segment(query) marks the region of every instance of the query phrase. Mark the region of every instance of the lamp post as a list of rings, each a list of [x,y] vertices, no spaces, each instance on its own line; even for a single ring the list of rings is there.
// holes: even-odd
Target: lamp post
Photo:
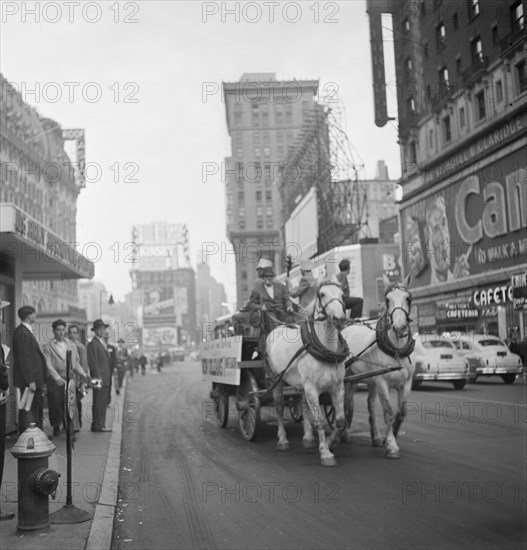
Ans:
[[[102,295],[104,294],[108,294],[108,291],[102,289],[99,293],[99,318],[102,318]],[[111,293],[108,299],[108,304],[113,306],[114,302],[113,295]]]

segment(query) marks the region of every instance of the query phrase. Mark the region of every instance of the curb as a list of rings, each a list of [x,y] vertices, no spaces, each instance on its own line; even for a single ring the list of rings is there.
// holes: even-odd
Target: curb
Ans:
[[[124,416],[123,404],[125,399],[128,375],[124,379],[120,395],[116,395],[117,411],[122,414],[113,425],[102,482],[101,492],[95,510],[87,541],[84,550],[93,550],[110,549],[112,540],[114,517],[116,510],[118,495],[118,488],[121,453],[122,425]]]

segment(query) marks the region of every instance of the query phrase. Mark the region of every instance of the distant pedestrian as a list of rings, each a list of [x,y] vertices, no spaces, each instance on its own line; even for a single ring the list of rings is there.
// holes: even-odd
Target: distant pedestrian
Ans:
[[[117,366],[116,367],[117,377],[115,393],[119,395],[122,385],[126,371],[129,366],[130,359],[128,351],[124,346],[124,339],[119,339],[117,344],[116,353]]]
[[[163,366],[163,362],[162,355],[160,354],[158,354],[156,361],[157,371],[160,372]]]
[[[107,330],[109,325],[105,324],[102,319],[97,319],[93,324],[92,330],[96,336],[89,342],[87,347],[88,357],[88,362],[91,378],[100,381],[97,388],[93,388],[92,419],[92,425],[91,430],[94,432],[106,432],[111,430],[106,429],[106,412],[110,394],[111,381],[110,360],[110,354],[104,336],[107,336]]]
[[[33,333],[33,326],[36,321],[36,310],[31,306],[22,306],[17,312],[22,323],[14,330],[12,339],[13,345],[13,383],[19,390],[22,398],[26,391],[32,400],[31,406],[27,411],[23,408],[19,409],[18,422],[19,434],[23,433],[28,428],[30,423],[34,422],[38,428],[43,429],[43,391],[48,377],[48,368],[46,359]],[[59,385],[64,386],[64,382],[56,372],[49,374]]]
[[[2,485],[5,451],[6,420],[7,416],[7,401],[9,397],[9,385],[8,368],[6,364],[9,348],[1,343],[1,333],[0,335],[0,488]],[[11,512],[2,513],[0,509],[0,521],[10,520],[14,518],[15,514]],[[10,305],[9,302],[0,300],[0,328],[3,326],[2,322],[2,309]]]
[[[139,364],[141,368],[141,374],[144,376],[146,373],[146,368],[148,361],[144,353],[142,353],[139,359]]]

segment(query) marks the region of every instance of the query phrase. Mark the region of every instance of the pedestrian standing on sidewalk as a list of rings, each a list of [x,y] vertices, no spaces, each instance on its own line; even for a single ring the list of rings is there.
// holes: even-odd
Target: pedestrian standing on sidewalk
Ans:
[[[6,420],[7,418],[7,402],[9,395],[9,385],[8,368],[6,364],[9,348],[1,343],[1,333],[0,335],[0,488],[2,485],[5,451]],[[0,521],[14,519],[15,513],[2,513],[0,508]],[[0,303],[0,328],[2,325],[2,310],[11,304],[2,300]]]
[[[108,332],[104,337],[109,355],[110,363],[110,386],[108,398],[108,406],[112,405],[111,404],[111,392],[113,381],[116,376],[117,368],[117,360],[116,347],[109,343],[109,337]]]
[[[80,335],[78,326],[73,324],[69,326],[68,333],[69,340],[75,345],[79,358],[80,366],[84,372],[84,378],[76,377],[76,397],[78,413],[79,429],[82,427],[82,400],[86,393],[85,389],[89,381],[90,376],[87,358],[87,350],[85,345],[80,340]]]
[[[112,430],[106,429],[106,412],[110,394],[111,375],[110,368],[110,357],[104,336],[107,336],[107,330],[109,325],[104,323],[103,319],[97,319],[93,324],[92,330],[96,336],[89,342],[87,348],[89,369],[92,378],[100,381],[99,387],[93,387],[92,412],[92,432],[107,432]]]
[[[124,346],[124,339],[119,339],[117,343],[116,354],[116,368],[117,376],[115,392],[118,396],[122,387],[124,376],[131,360],[129,356],[128,350]]]
[[[18,420],[18,427],[20,435],[28,428],[30,423],[34,422],[38,428],[43,429],[43,391],[49,374],[59,385],[64,383],[58,374],[53,372],[52,367],[48,368],[46,359],[33,333],[33,326],[36,321],[36,310],[31,306],[22,306],[17,312],[22,323],[13,331],[13,384],[20,390],[21,398],[27,388],[33,397],[30,410],[19,409]]]
[[[61,425],[66,426],[66,397],[64,389],[67,376],[67,352],[71,351],[71,370],[70,375],[73,381],[75,376],[86,376],[81,367],[77,350],[74,344],[70,342],[66,339],[66,322],[61,319],[52,322],[52,328],[54,336],[54,340],[44,345],[42,349],[47,361],[48,366],[51,365],[60,378],[60,380],[48,375],[47,392],[49,416],[50,423],[53,428],[53,436],[59,436],[61,433]],[[79,422],[75,413],[71,427],[72,433]]]

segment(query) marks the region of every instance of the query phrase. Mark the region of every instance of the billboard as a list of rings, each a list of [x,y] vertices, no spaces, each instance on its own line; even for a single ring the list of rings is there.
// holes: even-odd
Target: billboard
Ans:
[[[402,252],[405,274],[411,273],[415,286],[432,285],[485,272],[514,266],[525,261],[527,250],[527,175],[524,151],[517,151],[482,169],[476,167],[463,177],[454,181],[445,188],[401,209]]]
[[[317,241],[318,237],[318,214],[316,194],[316,190],[313,186],[296,207],[285,224],[285,241],[295,250],[296,260],[298,261],[309,258],[316,254],[318,249]]]

